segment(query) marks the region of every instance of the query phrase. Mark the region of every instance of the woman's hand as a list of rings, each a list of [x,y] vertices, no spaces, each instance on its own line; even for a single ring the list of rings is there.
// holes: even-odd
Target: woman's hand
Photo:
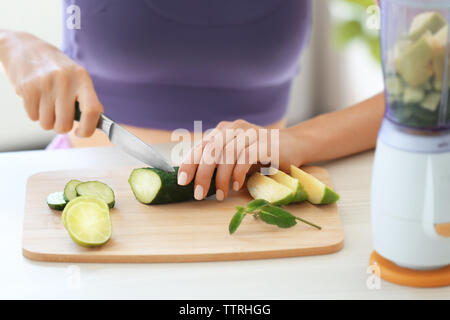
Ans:
[[[5,31],[0,31],[0,60],[3,64],[7,74],[17,93],[23,100],[24,106],[30,119],[34,121],[39,121],[42,128],[46,130],[54,129],[57,133],[67,133],[73,128],[75,102],[79,101],[82,117],[79,126],[75,132],[79,137],[88,137],[94,133],[100,115],[103,111],[103,107],[98,99],[91,79],[87,71],[69,58],[57,48],[46,42],[28,33]]]
[[[187,185],[195,178],[195,199],[202,200],[208,192],[214,171],[217,167],[215,182],[216,186],[216,197],[220,202],[227,197],[231,180],[234,191],[238,191],[244,185],[245,177],[252,167],[258,163],[266,165],[270,163],[274,166],[278,166],[281,170],[288,171],[291,164],[298,166],[303,163],[304,155],[301,146],[302,142],[295,138],[288,129],[267,129],[247,122],[243,120],[239,120],[232,122],[222,122],[210,133],[204,137],[202,141],[195,145],[180,167],[177,181],[181,185]]]

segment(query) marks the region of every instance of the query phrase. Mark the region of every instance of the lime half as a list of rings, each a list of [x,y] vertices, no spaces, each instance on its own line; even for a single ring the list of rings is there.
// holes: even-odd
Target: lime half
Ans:
[[[94,247],[103,245],[111,238],[112,232],[112,228],[108,205],[102,200],[88,196],[82,196],[74,199],[69,202],[64,209],[62,218],[65,227],[74,242],[85,247]]]

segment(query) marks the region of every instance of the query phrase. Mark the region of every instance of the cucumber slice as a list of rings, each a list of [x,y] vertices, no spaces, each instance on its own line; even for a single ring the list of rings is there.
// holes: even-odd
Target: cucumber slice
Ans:
[[[144,204],[164,204],[188,201],[194,199],[194,181],[184,187],[177,184],[178,167],[174,167],[174,172],[167,172],[153,168],[144,168],[132,170],[128,181],[135,197],[140,202]],[[214,173],[207,196],[215,194],[215,175]]]
[[[65,207],[67,202],[65,201],[63,192],[55,192],[48,195],[46,200],[48,205],[50,209],[62,211]]]
[[[255,199],[262,199],[267,201],[272,204],[279,205],[286,205],[290,203],[294,200],[294,193],[291,189],[260,173],[256,172],[248,179],[247,184],[247,188],[251,196]]]
[[[77,197],[77,194],[75,189],[77,185],[78,185],[83,182],[82,181],[76,180],[71,180],[65,185],[64,192],[64,199],[68,202],[72,200]]]
[[[81,246],[88,247],[93,247],[100,246],[108,242],[112,234],[112,227],[108,205],[102,200],[94,197],[86,196],[80,196],[69,202],[63,212],[63,223],[70,236],[74,242]]]
[[[113,208],[115,204],[115,196],[113,190],[106,184],[99,181],[90,181],[88,182],[84,182],[77,185],[75,189],[76,189],[77,196],[90,196],[98,198],[102,200],[108,204],[109,208]]]

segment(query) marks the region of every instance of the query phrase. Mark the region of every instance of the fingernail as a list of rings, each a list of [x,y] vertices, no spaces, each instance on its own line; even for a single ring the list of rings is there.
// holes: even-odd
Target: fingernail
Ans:
[[[224,199],[224,192],[222,190],[218,189],[216,192],[216,199],[219,201],[223,201]]]
[[[179,172],[178,179],[178,184],[181,185],[186,185],[187,181],[187,176],[186,172],[181,172],[180,174]]]
[[[233,184],[233,190],[235,191],[239,191],[240,187],[240,185],[238,181],[234,181]]]
[[[195,199],[198,200],[202,200],[204,196],[203,187],[201,185],[197,185],[195,189],[194,196]]]

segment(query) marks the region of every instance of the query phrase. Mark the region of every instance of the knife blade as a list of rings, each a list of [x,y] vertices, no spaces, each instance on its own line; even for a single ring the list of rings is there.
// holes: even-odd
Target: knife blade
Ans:
[[[108,137],[110,141],[120,149],[130,155],[146,164],[158,169],[169,172],[174,172],[173,168],[163,156],[159,152],[124,128],[102,113],[99,120],[97,127],[103,131]],[[81,112],[78,101],[75,104],[75,121],[80,121],[81,117]]]

